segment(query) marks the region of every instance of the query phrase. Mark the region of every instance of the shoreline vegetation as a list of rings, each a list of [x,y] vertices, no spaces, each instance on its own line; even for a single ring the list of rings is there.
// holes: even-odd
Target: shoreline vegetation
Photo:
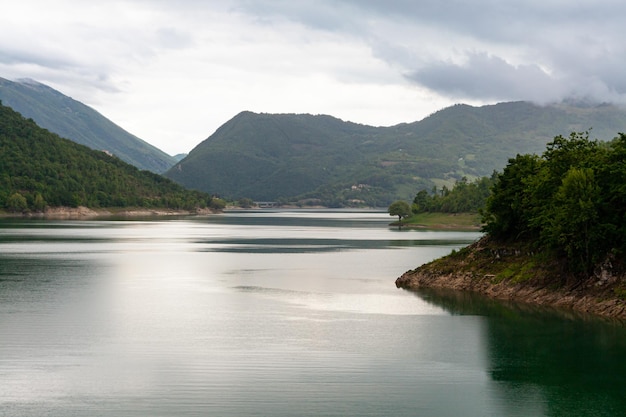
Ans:
[[[532,252],[531,246],[517,242],[502,242],[486,236],[465,248],[406,272],[395,281],[396,287],[407,290],[432,289],[443,289],[477,293],[495,299],[571,310],[603,317],[626,320],[626,275],[612,271],[610,263],[602,264],[585,279],[566,273],[559,262],[548,258],[544,254]]]
[[[494,299],[548,307],[563,308],[604,317],[626,320],[626,277],[613,274],[605,268],[600,267],[594,274],[581,282],[577,278],[564,275],[556,285],[550,277],[556,274],[563,274],[562,268],[550,262],[538,267],[537,262],[545,261],[541,255],[535,255],[530,248],[524,248],[525,244],[505,244],[486,236],[464,249],[406,272],[396,280],[396,287],[411,291],[417,291],[422,289],[459,291],[476,293]],[[416,229],[477,231],[481,229],[480,215],[475,213],[450,214],[446,213],[420,213],[400,222],[394,222],[390,225]]]

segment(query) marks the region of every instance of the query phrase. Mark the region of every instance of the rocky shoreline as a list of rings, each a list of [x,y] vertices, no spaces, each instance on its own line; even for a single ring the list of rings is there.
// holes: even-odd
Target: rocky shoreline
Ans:
[[[510,257],[502,256],[503,252],[496,252],[482,240],[470,246],[461,254],[452,255],[432,262],[405,273],[396,280],[396,287],[408,290],[416,290],[422,288],[446,289],[475,292],[496,299],[569,309],[579,312],[624,320],[626,319],[626,301],[622,292],[626,284],[626,276],[613,274],[606,269],[601,269],[585,280],[566,280],[558,284],[545,278],[545,270],[537,269],[534,277],[518,282],[514,279],[505,279],[501,271],[506,270],[507,258],[515,258],[516,262],[524,255],[515,250],[509,251]],[[472,267],[474,258],[492,256],[491,264],[495,267]]]

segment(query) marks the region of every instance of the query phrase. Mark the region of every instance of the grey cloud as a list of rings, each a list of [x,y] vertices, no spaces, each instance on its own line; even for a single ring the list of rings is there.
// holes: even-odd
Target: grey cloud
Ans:
[[[73,86],[84,91],[91,91],[119,92],[119,89],[102,68],[97,68],[86,63],[77,62],[73,59],[44,51],[39,53],[6,49],[0,49],[0,66],[5,72],[4,76],[11,77],[14,73],[16,78],[21,78],[25,76],[23,71],[19,69],[25,65],[31,67],[28,77],[36,78],[39,82]]]
[[[165,49],[181,49],[201,45],[192,25],[211,24],[214,11],[237,14],[236,22],[244,22],[231,30],[250,31],[251,39],[257,28],[249,26],[251,22],[281,31],[284,22],[293,22],[310,30],[303,39],[314,41],[320,30],[335,34],[331,39],[349,39],[350,44],[366,45],[373,56],[395,70],[394,81],[399,73],[411,82],[453,99],[550,101],[572,96],[586,96],[608,101],[626,101],[626,78],[622,75],[626,60],[626,49],[619,35],[626,22],[626,3],[621,0],[531,0],[509,1],[485,0],[327,0],[305,1],[283,0],[225,0],[218,2],[199,0],[176,2],[165,0],[123,0],[120,4],[133,4],[150,11],[158,10],[164,18],[148,28],[129,25],[117,31],[99,27],[85,27],[72,33],[87,45],[85,52],[64,53],[66,49],[32,51],[39,41],[21,43],[18,36],[0,43],[0,65],[17,68],[23,65],[38,67],[32,77],[46,69],[59,78],[64,71],[91,83],[98,90],[115,91],[112,80],[122,78],[128,62],[147,63]],[[89,56],[89,45],[97,46],[97,56]],[[353,75],[347,74],[332,74],[339,80]],[[368,77],[380,76],[366,71]]]
[[[439,62],[428,65],[407,75],[410,80],[442,95],[457,99],[476,99],[486,101],[528,100],[540,103],[557,102],[565,99],[572,98],[603,102],[626,103],[626,94],[624,81],[619,72],[619,67],[599,68],[594,71],[587,67],[585,71],[575,71],[567,72],[559,76],[547,73],[538,66],[533,64],[515,66],[498,57],[483,53],[470,55],[466,63],[458,64],[447,62]]]
[[[626,51],[617,35],[626,22],[626,3],[618,0],[584,0],[573,2],[566,0],[531,0],[511,2],[487,0],[468,1],[412,0],[320,0],[316,2],[296,2],[284,0],[239,0],[237,9],[270,23],[274,20],[291,20],[315,29],[337,32],[360,39],[370,47],[373,55],[403,72],[412,81],[448,97],[485,100],[513,100],[524,99],[540,101],[560,100],[569,96],[586,96],[597,100],[626,101],[626,79],[621,73],[626,63]],[[435,37],[428,39],[415,38],[416,28],[426,28]],[[458,66],[444,60],[465,56],[468,62]],[[386,33],[389,27],[397,28],[396,33]],[[508,64],[507,59],[513,58],[516,64]],[[440,54],[430,53],[434,48]]]
[[[0,63],[12,65],[17,64],[26,64],[55,69],[68,69],[76,65],[73,61],[43,53],[33,53],[25,51],[21,51],[8,49],[0,49]]]
[[[451,97],[458,97],[485,100],[498,100],[521,99],[539,101],[549,100],[561,94],[556,80],[536,65],[513,66],[501,58],[483,53],[471,55],[466,63],[462,65],[443,62],[438,62],[427,66],[408,75],[407,78],[443,95]]]
[[[364,33],[369,29],[365,23],[370,20],[389,19],[399,24],[436,26],[449,31],[500,42],[508,40],[520,41],[531,38],[538,32],[542,32],[548,28],[587,30],[591,25],[597,29],[612,22],[623,23],[623,17],[626,12],[626,3],[616,0],[584,0],[573,2],[566,0],[531,0],[511,2],[487,0],[468,1],[464,0],[416,0],[319,0],[315,2],[296,2],[289,0],[240,0],[235,2],[235,9],[254,16],[268,18],[283,18],[296,21],[311,27],[330,30],[339,30],[360,28]]]

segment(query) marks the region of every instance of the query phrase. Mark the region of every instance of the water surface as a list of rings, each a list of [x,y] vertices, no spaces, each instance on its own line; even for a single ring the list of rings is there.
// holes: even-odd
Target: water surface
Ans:
[[[0,221],[0,415],[23,416],[271,416],[612,416],[625,414],[626,334],[621,324],[581,318],[559,312],[522,308],[459,294],[434,292],[414,293],[396,289],[393,280],[403,272],[474,241],[480,234],[467,232],[399,230],[386,226],[392,220],[386,213],[331,211],[263,211],[228,213],[211,217],[132,221]]]

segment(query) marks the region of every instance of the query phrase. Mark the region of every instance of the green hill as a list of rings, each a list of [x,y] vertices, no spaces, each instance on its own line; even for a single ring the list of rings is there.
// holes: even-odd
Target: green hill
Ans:
[[[27,118],[31,118],[39,125],[61,136],[96,150],[105,150],[125,161],[140,168],[161,174],[175,164],[176,159],[144,141],[127,132],[91,108],[43,84],[30,80],[23,80],[15,82],[0,78],[0,100],[6,105],[17,111]]]
[[[366,163],[367,143],[360,146],[358,142],[376,132],[375,128],[344,122],[328,116],[292,115],[272,115],[243,112],[224,125],[210,138],[199,145],[165,175],[191,188],[206,190],[214,186],[216,192],[226,196],[273,200],[277,198],[296,195],[313,190],[325,184],[340,181],[350,174],[349,170],[356,165]]]
[[[569,104],[541,107],[523,101],[479,107],[456,105],[442,110],[418,122],[387,127],[374,127],[347,122],[325,115],[239,113],[194,149],[164,175],[188,187],[216,193],[229,198],[249,197],[256,200],[307,201],[333,206],[357,205],[384,206],[397,199],[411,201],[419,190],[453,184],[464,176],[470,179],[488,175],[503,168],[510,157],[520,153],[539,153],[553,137],[564,132],[581,131],[593,128],[592,135],[605,140],[612,139],[616,132],[626,131],[626,111],[611,105],[590,106]]]
[[[19,211],[42,211],[47,207],[67,206],[71,207],[84,206],[92,208],[105,207],[130,207],[186,209],[204,208],[213,203],[209,194],[188,190],[166,178],[148,171],[142,171],[118,158],[62,138],[38,126],[31,120],[24,119],[21,115],[0,103],[0,210]]]

